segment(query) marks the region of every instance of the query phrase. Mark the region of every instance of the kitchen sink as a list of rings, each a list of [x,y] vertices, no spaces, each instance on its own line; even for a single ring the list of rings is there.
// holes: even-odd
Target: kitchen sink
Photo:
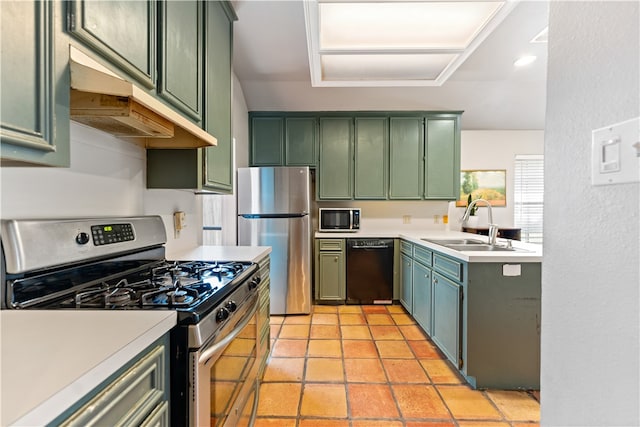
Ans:
[[[510,247],[490,245],[485,241],[474,239],[451,239],[435,240],[422,238],[421,240],[433,243],[458,251],[479,251],[486,252],[484,251],[509,252],[529,252],[529,251],[522,249]]]
[[[421,240],[445,246],[452,245],[479,245],[486,244],[486,240],[485,242],[475,239],[457,239],[435,240],[422,238]]]
[[[460,251],[519,251],[518,249],[499,246],[493,246],[486,244],[448,244],[444,247]]]

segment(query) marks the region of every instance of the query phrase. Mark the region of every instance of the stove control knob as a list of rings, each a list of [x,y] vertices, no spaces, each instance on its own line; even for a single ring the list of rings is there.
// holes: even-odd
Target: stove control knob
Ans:
[[[262,280],[258,277],[254,277],[254,278],[250,280],[249,285],[248,285],[250,290],[257,288],[258,285],[261,281]]]
[[[229,317],[229,311],[225,308],[220,308],[217,313],[216,316],[216,318],[217,322],[221,322],[225,320]]]
[[[89,236],[88,234],[84,232],[80,232],[75,238],[76,243],[83,245],[89,242]]]
[[[225,304],[226,309],[230,312],[234,312],[236,310],[237,306],[237,305],[232,299]]]

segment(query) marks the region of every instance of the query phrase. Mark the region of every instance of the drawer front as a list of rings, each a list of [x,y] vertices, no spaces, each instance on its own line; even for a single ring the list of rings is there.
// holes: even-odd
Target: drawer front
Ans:
[[[433,254],[433,266],[435,270],[457,281],[462,282],[464,278],[463,277],[463,265],[462,263],[446,257],[442,256],[438,254]]]
[[[259,268],[259,273],[260,277],[264,279],[266,277],[268,277],[270,270],[270,257],[266,256],[258,262]]]
[[[403,240],[401,240],[400,244],[400,248],[401,252],[407,255],[412,256],[413,256],[413,244],[410,243]]]
[[[345,241],[344,239],[320,239],[318,243],[319,243],[319,251],[344,251]]]
[[[414,251],[413,255],[414,259],[426,266],[432,266],[432,252],[429,250],[425,248],[418,246],[414,246]]]
[[[158,346],[142,359],[109,385],[99,394],[82,407],[66,421],[62,425],[66,427],[94,425],[139,425],[153,413],[155,408],[164,400],[165,381],[164,376],[165,350],[164,346]]]

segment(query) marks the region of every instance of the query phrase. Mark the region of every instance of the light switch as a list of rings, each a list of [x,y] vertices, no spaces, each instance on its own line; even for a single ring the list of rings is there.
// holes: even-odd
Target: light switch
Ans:
[[[634,182],[640,182],[640,136],[640,117],[592,131],[592,185],[609,185]]]

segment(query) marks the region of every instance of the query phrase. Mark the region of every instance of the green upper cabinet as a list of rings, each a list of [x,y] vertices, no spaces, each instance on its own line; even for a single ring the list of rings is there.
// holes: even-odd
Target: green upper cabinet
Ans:
[[[388,112],[263,112],[250,112],[250,157],[249,162],[251,166],[315,166],[317,170],[316,181],[318,188],[317,196],[319,200],[456,200],[459,192],[460,150],[460,119],[462,112],[434,112],[424,111]]]
[[[425,124],[426,129],[425,150],[424,199],[448,199],[455,200],[459,197],[460,185],[460,141],[459,116],[441,117],[427,117]]]
[[[203,95],[203,1],[178,1],[162,0],[158,3],[159,11],[159,67],[161,71],[159,77],[159,95],[178,110],[185,114],[195,123],[200,124],[202,120]]]
[[[250,157],[249,162],[251,166],[306,166],[315,167],[317,155],[317,118],[313,116],[285,115],[280,113],[258,114],[250,113]]]
[[[424,126],[422,117],[390,117],[390,176],[389,199],[422,199]]]
[[[321,117],[319,121],[320,131],[320,142],[319,165],[317,181],[318,190],[317,195],[318,199],[336,200],[352,198],[352,178],[353,156],[352,152],[353,142],[353,119],[349,117]]]
[[[283,150],[284,138],[284,117],[252,117],[250,121],[251,144],[250,157],[250,164],[253,166],[284,166]]]
[[[354,160],[354,199],[387,199],[387,176],[388,170],[387,166],[388,150],[388,117],[357,117],[355,121]]]
[[[69,56],[68,39],[62,28],[64,12],[62,2],[40,1],[0,1],[0,50],[2,54],[0,65],[1,118],[0,123],[0,157],[2,166],[23,165],[69,166],[69,78],[67,66]]]
[[[150,89],[155,87],[156,81],[156,1],[140,1],[120,0],[96,1],[78,0],[69,3],[69,28],[72,34],[106,59],[134,78],[137,82]]]
[[[234,172],[232,127],[231,118],[232,89],[231,74],[232,40],[233,21],[237,19],[230,2],[211,1],[204,3],[204,62],[206,66],[205,82],[204,129],[217,138],[217,146],[197,149],[147,149],[147,188],[164,188],[189,189],[226,194],[232,193]],[[168,2],[184,4],[187,9],[191,6],[191,2]]]
[[[217,146],[205,148],[205,167],[204,186],[210,189],[228,193],[233,191],[233,150],[231,108],[232,101],[231,96],[232,77],[231,72],[233,24],[235,13],[224,2],[205,2],[205,15],[206,19],[205,34],[205,130],[217,138]]]
[[[317,139],[316,134],[316,119],[313,117],[287,117],[285,120],[285,164],[288,166],[316,166]]]

